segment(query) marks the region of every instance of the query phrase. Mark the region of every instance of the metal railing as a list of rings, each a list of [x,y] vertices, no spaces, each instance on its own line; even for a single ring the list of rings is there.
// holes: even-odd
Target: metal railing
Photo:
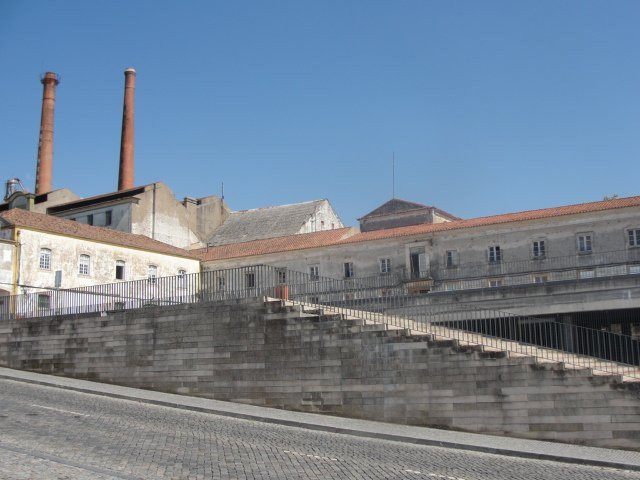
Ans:
[[[363,278],[331,279],[271,266],[252,266],[78,288],[0,297],[0,319],[15,319],[126,310],[148,306],[185,304],[222,300],[269,297],[287,299],[305,307],[320,308],[326,313],[338,313],[365,321],[393,326],[458,341],[462,344],[481,345],[499,350],[534,356],[541,359],[617,374],[640,378],[640,343],[629,336],[495,310],[486,310],[456,305],[417,305],[414,297],[406,295],[401,277],[390,275]]]
[[[630,248],[624,250],[553,257],[544,256],[526,260],[491,262],[479,262],[463,264],[456,266],[444,267],[433,263],[430,272],[431,276],[437,284],[457,284],[460,289],[487,287],[487,278],[494,278],[511,276],[518,279],[512,284],[535,283],[534,274],[549,274],[547,281],[564,280],[576,280],[596,277],[635,274],[640,274],[640,248]]]

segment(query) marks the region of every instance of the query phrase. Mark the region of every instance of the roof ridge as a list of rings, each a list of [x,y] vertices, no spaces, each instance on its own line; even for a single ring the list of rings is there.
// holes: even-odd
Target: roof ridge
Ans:
[[[260,207],[256,207],[256,208],[233,211],[230,213],[241,213],[257,211],[261,210],[265,210],[284,207],[294,206],[308,204],[321,202],[327,199],[318,199],[314,200],[307,201],[288,204],[279,205],[275,205]]]

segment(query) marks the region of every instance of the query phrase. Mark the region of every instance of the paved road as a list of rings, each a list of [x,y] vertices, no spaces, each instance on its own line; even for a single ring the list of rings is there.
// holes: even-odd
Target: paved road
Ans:
[[[255,479],[269,478],[278,479],[390,479],[394,478],[443,480],[556,479],[640,479],[640,473],[606,468],[581,466],[548,461],[520,459],[489,454],[417,445],[322,432],[170,408],[0,379],[0,479],[135,479],[158,478],[201,479],[222,478]]]

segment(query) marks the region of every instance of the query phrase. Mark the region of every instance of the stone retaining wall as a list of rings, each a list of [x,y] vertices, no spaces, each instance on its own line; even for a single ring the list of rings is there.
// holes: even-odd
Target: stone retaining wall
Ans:
[[[539,364],[531,357],[509,358],[504,352],[484,352],[474,347],[459,347],[455,341],[433,341],[423,336],[413,336],[404,330],[390,330],[334,315],[308,315],[274,302],[265,304],[256,300],[147,308],[138,310],[15,321],[0,324],[0,365],[4,366],[137,387],[289,409],[408,424],[434,426],[464,430],[640,450],[640,383],[623,383],[619,377],[593,376],[589,370],[564,369],[561,364]]]

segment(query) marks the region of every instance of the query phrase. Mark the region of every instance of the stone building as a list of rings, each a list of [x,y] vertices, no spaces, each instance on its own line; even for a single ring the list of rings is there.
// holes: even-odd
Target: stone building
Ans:
[[[327,199],[313,201],[233,212],[228,217],[224,223],[214,230],[207,243],[209,245],[220,245],[243,242],[261,239],[286,236],[342,228],[343,224]]]
[[[181,248],[203,246],[212,232],[226,220],[230,212],[223,199],[214,195],[197,199],[186,196],[183,201],[179,201],[172,190],[161,181],[150,184],[59,204],[46,209],[48,214],[86,224],[99,226],[145,236]]]
[[[359,232],[348,228],[210,247],[198,251],[205,270],[264,264],[308,273],[311,277],[344,278],[389,278],[402,285],[406,295],[415,295],[415,302],[434,305],[451,304],[501,309],[515,313],[568,321],[581,321],[599,328],[605,311],[607,327],[630,334],[634,328],[640,336],[640,196],[616,199],[470,219],[418,224]]]
[[[432,223],[439,223],[460,220],[461,219],[449,213],[434,207],[399,199],[394,198],[359,219],[360,229],[363,232],[405,226]]]
[[[143,236],[94,226],[21,209],[14,209],[0,213],[0,289],[5,295],[57,289],[67,289],[134,280],[176,275],[183,275],[200,272],[200,261],[187,251]]]

